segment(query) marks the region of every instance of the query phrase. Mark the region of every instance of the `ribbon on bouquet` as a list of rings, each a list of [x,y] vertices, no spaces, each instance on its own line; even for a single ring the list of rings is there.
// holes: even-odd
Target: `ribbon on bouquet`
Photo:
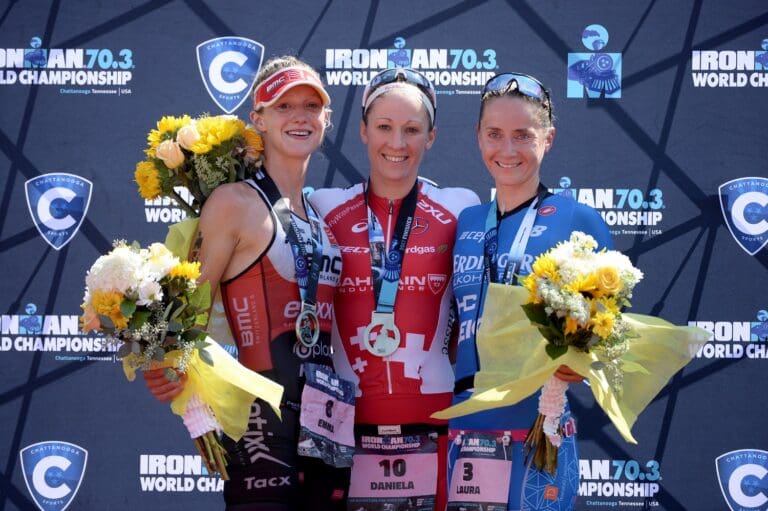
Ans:
[[[624,318],[639,337],[630,339],[628,352],[622,357],[624,377],[621,393],[615,393],[603,370],[593,368],[593,363],[599,361],[594,352],[586,353],[569,346],[566,353],[553,361],[546,352],[547,341],[526,316],[521,306],[528,300],[529,291],[522,287],[490,283],[482,320],[477,335],[477,347],[480,358],[480,369],[474,377],[475,393],[468,400],[433,414],[434,418],[447,419],[494,408],[512,405],[537,392],[561,365],[566,365],[588,379],[594,397],[627,442],[637,443],[630,430],[639,415],[667,383],[670,378],[690,361],[701,345],[708,341],[709,333],[699,328],[676,326],[660,318],[645,315],[622,313]]]

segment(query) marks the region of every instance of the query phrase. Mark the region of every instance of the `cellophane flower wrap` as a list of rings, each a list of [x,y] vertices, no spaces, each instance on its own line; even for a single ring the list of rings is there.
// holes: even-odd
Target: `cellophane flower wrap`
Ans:
[[[206,325],[211,301],[209,283],[198,285],[197,280],[200,275],[200,263],[181,260],[159,242],[142,249],[137,243],[116,242],[112,250],[96,260],[86,275],[86,288],[82,306],[83,331],[97,330],[107,335],[110,341],[119,345],[117,354],[122,360],[125,374],[132,382],[138,369],[165,368],[165,375],[172,380],[178,379],[178,373],[184,373],[187,379],[182,393],[171,402],[172,411],[182,417],[208,468],[227,478],[225,457],[217,433],[222,431],[236,441],[246,432],[251,404],[256,397],[264,399],[278,412],[282,391],[281,386],[241,366],[222,348],[196,325]]]
[[[692,327],[679,327],[655,317],[621,312],[622,307],[629,307],[633,288],[644,276],[621,252],[609,250],[597,251],[597,243],[591,236],[577,231],[569,239],[536,258],[532,266],[532,273],[521,280],[523,287],[498,284],[489,284],[482,320],[477,333],[477,346],[480,358],[480,370],[475,376],[475,392],[469,400],[432,415],[436,418],[445,419],[518,403],[542,389],[539,404],[539,414],[526,439],[526,446],[537,468],[556,472],[557,452],[561,440],[560,417],[564,411],[567,384],[553,375],[562,364],[587,378],[596,401],[609,417],[625,440],[636,443],[630,431],[638,416],[674,374],[687,364],[701,345],[707,342],[709,335],[706,331]]]

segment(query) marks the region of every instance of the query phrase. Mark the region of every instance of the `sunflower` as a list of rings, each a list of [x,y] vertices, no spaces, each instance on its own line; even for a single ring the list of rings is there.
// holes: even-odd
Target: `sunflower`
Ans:
[[[149,161],[142,161],[137,164],[134,175],[135,181],[138,185],[140,194],[144,199],[151,200],[157,198],[161,192],[161,185],[159,173],[153,162]]]

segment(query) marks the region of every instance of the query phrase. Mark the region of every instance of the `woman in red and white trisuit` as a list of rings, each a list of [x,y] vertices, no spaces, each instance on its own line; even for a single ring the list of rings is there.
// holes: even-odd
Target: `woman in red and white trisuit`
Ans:
[[[466,207],[480,203],[475,193],[461,188],[442,189],[417,178],[421,159],[436,139],[434,125],[436,98],[433,86],[423,75],[410,69],[388,69],[373,78],[364,93],[360,132],[370,160],[370,180],[345,189],[316,190],[309,199],[319,210],[339,243],[343,260],[342,276],[334,302],[335,319],[332,334],[335,368],[340,375],[356,383],[356,451],[349,494],[349,508],[368,507],[382,510],[387,503],[405,510],[409,505],[443,510],[445,499],[445,471],[442,463],[446,430],[445,422],[431,419],[429,415],[451,404],[453,377],[450,359],[452,322],[451,303],[452,250],[458,214]]]

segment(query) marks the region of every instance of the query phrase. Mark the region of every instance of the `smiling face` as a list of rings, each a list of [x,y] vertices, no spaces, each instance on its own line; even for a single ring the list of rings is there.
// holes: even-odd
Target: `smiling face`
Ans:
[[[435,137],[435,129],[429,130],[429,117],[417,90],[409,85],[390,91],[375,99],[367,111],[367,123],[361,120],[360,129],[362,141],[366,144],[371,167],[371,181],[375,193],[397,199],[402,190],[409,191],[416,179],[420,163],[425,153],[433,144]]]
[[[548,152],[553,142],[555,131],[554,127],[546,127],[542,125],[537,105],[516,96],[499,96],[487,100],[477,132],[478,142],[483,161],[494,179],[497,188],[508,187],[535,190],[538,185],[540,165],[546,152]]]
[[[250,118],[256,129],[263,135],[264,143],[264,153],[267,161],[284,159],[299,160],[306,160],[319,146],[324,135],[325,124],[328,113],[324,108],[320,96],[313,87],[306,85],[299,85],[284,93],[273,105],[264,108],[259,112],[252,111]]]

